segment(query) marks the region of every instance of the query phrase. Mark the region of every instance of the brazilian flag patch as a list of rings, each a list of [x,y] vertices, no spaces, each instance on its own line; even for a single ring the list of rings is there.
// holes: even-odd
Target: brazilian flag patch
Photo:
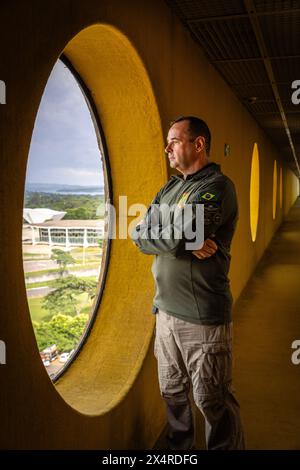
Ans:
[[[199,200],[202,202],[213,202],[218,200],[219,198],[219,193],[214,191],[208,191],[201,193],[199,196]]]

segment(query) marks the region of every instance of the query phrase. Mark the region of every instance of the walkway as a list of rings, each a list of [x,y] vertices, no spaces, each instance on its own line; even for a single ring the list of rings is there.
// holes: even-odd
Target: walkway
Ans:
[[[240,403],[246,434],[248,449],[300,449],[300,365],[293,365],[291,361],[291,344],[296,339],[300,339],[300,199],[296,203],[290,211],[287,218],[275,235],[251,279],[236,304],[234,310],[235,338],[234,343],[235,365],[235,386]]]

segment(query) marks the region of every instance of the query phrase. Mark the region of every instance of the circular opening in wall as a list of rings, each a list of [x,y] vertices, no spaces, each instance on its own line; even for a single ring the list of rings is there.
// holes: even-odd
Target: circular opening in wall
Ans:
[[[251,165],[250,188],[250,224],[252,241],[254,242],[256,239],[258,223],[259,213],[259,198],[260,184],[259,161],[259,155],[257,143],[255,143],[253,148]]]
[[[273,195],[272,214],[274,220],[276,218],[277,200],[277,163],[275,159],[274,163],[273,174]]]
[[[96,313],[93,325],[76,358],[55,383],[55,389],[67,404],[85,415],[96,416],[105,414],[125,399],[134,387],[136,380],[141,387],[141,373],[155,373],[154,365],[143,367],[153,336],[155,319],[151,312],[153,297],[153,283],[150,258],[140,255],[129,237],[120,235],[124,230],[124,221],[129,226],[137,220],[139,214],[132,210],[133,205],[149,205],[154,195],[167,179],[167,171],[160,117],[150,81],[142,61],[136,50],[126,36],[115,27],[105,24],[97,24],[80,31],[66,46],[62,53],[87,87],[101,122],[109,157],[109,165],[114,197],[109,201],[114,211],[116,236],[110,240],[109,264],[105,277],[105,285],[101,294],[101,302],[95,307]],[[126,196],[126,212],[124,217],[124,196]],[[54,65],[49,62],[49,73]]]

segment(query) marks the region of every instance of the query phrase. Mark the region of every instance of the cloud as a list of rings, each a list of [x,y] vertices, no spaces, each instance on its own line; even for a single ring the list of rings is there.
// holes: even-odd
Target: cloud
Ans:
[[[36,120],[29,155],[27,173],[27,182],[59,183],[66,184],[93,185],[103,180],[101,156],[98,146],[96,134],[86,101],[75,79],[69,70],[62,62],[58,61],[53,69],[47,83]]]

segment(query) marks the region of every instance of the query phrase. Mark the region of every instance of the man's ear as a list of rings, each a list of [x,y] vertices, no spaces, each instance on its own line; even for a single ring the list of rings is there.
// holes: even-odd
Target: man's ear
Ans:
[[[204,149],[205,149],[205,143],[206,145],[205,138],[204,136],[199,136],[198,138],[197,136],[196,143],[196,149],[199,153],[200,152]]]

